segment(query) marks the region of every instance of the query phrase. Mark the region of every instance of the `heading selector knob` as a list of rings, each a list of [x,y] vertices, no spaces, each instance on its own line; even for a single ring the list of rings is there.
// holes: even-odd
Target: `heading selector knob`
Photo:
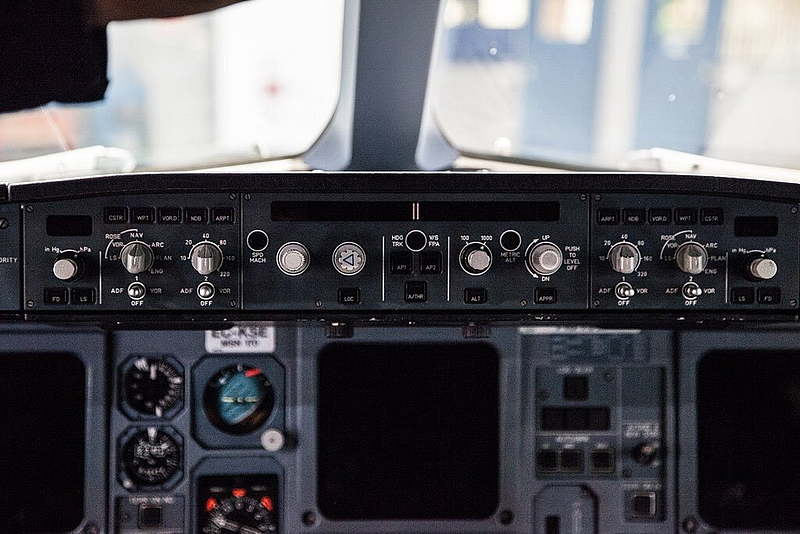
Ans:
[[[464,271],[472,275],[481,275],[488,271],[492,263],[492,255],[490,249],[484,243],[476,242],[466,244],[460,254],[460,263]]]
[[[532,247],[527,257],[528,266],[531,270],[540,275],[545,276],[552,275],[560,269],[563,263],[563,255],[559,247],[551,243],[541,243]]]
[[[631,274],[636,271],[641,260],[641,255],[638,248],[634,244],[627,242],[621,242],[612,246],[607,255],[609,263],[614,271],[623,274]]]
[[[749,277],[755,280],[771,280],[777,273],[778,268],[776,262],[770,258],[764,257],[755,257],[747,261],[746,269]]]
[[[289,242],[280,247],[276,256],[278,268],[285,274],[291,276],[296,276],[302,274],[308,267],[310,263],[310,255],[308,249],[300,243],[294,242]]]
[[[126,244],[121,251],[119,257],[125,269],[131,274],[139,274],[147,271],[152,267],[154,259],[154,255],[150,246],[143,242],[139,241],[134,241]]]
[[[81,257],[75,252],[66,252],[58,255],[52,269],[55,277],[60,280],[66,282],[76,280],[83,274],[85,265]]]
[[[704,246],[695,242],[688,242],[681,245],[677,250],[675,255],[675,259],[678,266],[683,272],[694,275],[702,273],[706,267],[708,262],[708,254]]]
[[[223,260],[223,255],[219,246],[211,242],[204,241],[196,244],[192,249],[190,253],[190,261],[193,268],[201,275],[208,275],[216,271],[221,267]]]

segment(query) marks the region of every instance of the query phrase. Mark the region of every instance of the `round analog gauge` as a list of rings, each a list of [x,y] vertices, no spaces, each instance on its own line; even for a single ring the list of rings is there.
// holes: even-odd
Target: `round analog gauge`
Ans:
[[[135,359],[123,373],[123,395],[126,403],[135,411],[145,415],[162,417],[173,409],[182,400],[183,392],[183,379],[182,372],[165,358],[153,358],[141,357]]]
[[[171,480],[182,467],[180,438],[175,434],[163,428],[151,427],[131,429],[122,446],[121,455],[122,466],[124,474],[122,482],[125,487],[140,486],[147,487],[162,486]]]
[[[268,378],[260,369],[239,364],[224,368],[215,374],[207,383],[203,398],[206,415],[213,425],[223,431],[233,434],[245,434],[255,430],[268,420],[273,410],[275,402],[274,388]]]
[[[233,489],[233,495],[219,499],[210,496],[204,504],[206,515],[201,532],[211,534],[237,533],[248,534],[260,534],[276,532],[277,527],[272,518],[273,506],[272,501],[268,496],[263,496],[259,499],[245,494],[245,489]]]

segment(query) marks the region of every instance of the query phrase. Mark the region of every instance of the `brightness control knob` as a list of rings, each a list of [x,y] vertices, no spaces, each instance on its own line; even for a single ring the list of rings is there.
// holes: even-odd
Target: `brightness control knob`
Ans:
[[[217,244],[205,241],[196,244],[192,249],[190,253],[190,261],[193,268],[201,275],[208,275],[219,270],[223,261],[223,255],[221,250]]]
[[[133,241],[125,245],[122,249],[119,256],[124,268],[131,274],[136,275],[147,271],[152,267],[154,259],[154,254],[150,246],[143,242],[139,241]]]
[[[543,276],[548,276],[553,274],[559,270],[563,263],[563,255],[559,247],[551,243],[541,243],[532,247],[527,257],[528,266],[534,272]]]
[[[459,255],[460,263],[464,271],[471,275],[481,275],[488,271],[492,263],[492,256],[491,251],[484,243],[476,242],[466,244]]]
[[[695,242],[688,242],[681,245],[677,250],[675,256],[675,261],[682,272],[689,274],[696,275],[702,273],[706,267],[708,262],[708,254],[705,247]]]
[[[778,268],[776,262],[770,258],[760,256],[749,258],[746,262],[746,273],[750,279],[757,281],[772,279],[777,273]]]
[[[58,255],[52,269],[54,276],[59,280],[67,282],[77,280],[83,273],[85,265],[82,258],[75,252],[65,252]]]
[[[621,242],[612,246],[607,255],[609,263],[614,271],[626,275],[631,274],[636,271],[641,260],[641,255],[638,248],[634,244],[627,242]]]

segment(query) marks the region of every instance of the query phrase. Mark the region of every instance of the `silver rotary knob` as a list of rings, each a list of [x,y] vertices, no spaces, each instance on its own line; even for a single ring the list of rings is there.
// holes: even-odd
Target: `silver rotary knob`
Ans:
[[[201,275],[205,276],[217,271],[221,267],[223,260],[223,255],[221,250],[217,244],[205,241],[196,244],[190,251],[190,261],[193,268]]]
[[[680,270],[688,274],[696,275],[702,273],[705,269],[708,262],[708,254],[705,247],[698,243],[694,242],[688,242],[680,245],[675,254],[675,260]]]
[[[527,256],[527,262],[530,270],[540,275],[545,276],[552,275],[560,269],[563,263],[563,254],[559,247],[551,243],[541,243],[532,247]]]
[[[310,263],[310,255],[308,249],[300,243],[294,242],[289,242],[280,247],[276,256],[278,268],[285,274],[291,276],[296,276],[302,274],[308,267]]]
[[[119,257],[125,269],[131,274],[139,274],[147,271],[152,267],[154,260],[154,254],[150,246],[143,242],[139,241],[134,241],[126,244],[121,251]]]
[[[634,244],[627,242],[621,242],[612,246],[607,255],[609,263],[614,271],[623,274],[631,274],[636,271],[641,260],[641,255],[638,248]]]
[[[488,271],[492,263],[492,255],[490,249],[483,243],[475,242],[465,245],[460,254],[460,263],[464,271],[471,275],[481,275]]]
[[[770,258],[764,257],[757,257],[748,261],[747,266],[747,273],[752,279],[759,280],[771,280],[777,273],[778,268],[776,262]]]
[[[53,275],[59,280],[67,282],[77,280],[83,274],[84,266],[83,261],[77,253],[73,252],[67,252],[59,255],[53,265]]]

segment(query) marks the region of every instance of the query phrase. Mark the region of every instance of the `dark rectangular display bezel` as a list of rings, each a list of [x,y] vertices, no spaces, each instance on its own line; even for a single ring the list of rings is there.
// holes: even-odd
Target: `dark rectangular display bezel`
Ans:
[[[391,201],[370,202],[366,201],[272,201],[271,206],[271,220],[278,222],[380,222],[413,221],[448,222],[456,221],[515,222],[557,222],[560,218],[560,203],[556,201],[429,201],[425,202]]]

